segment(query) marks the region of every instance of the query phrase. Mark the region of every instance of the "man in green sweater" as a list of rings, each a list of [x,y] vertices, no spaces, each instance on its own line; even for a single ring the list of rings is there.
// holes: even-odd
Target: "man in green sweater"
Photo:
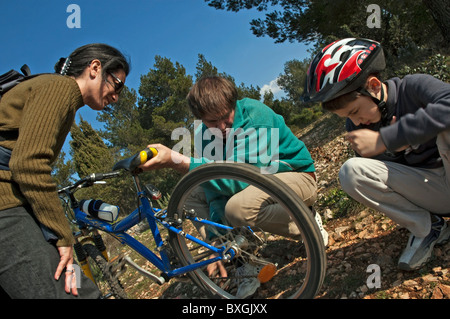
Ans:
[[[283,118],[261,102],[247,98],[237,101],[237,91],[233,83],[221,77],[207,77],[199,80],[192,88],[187,98],[193,115],[203,121],[197,126],[194,141],[198,157],[186,156],[159,144],[148,145],[158,149],[158,155],[142,166],[144,170],[156,169],[170,167],[184,174],[205,163],[218,160],[223,161],[246,162],[261,168],[261,173],[273,173],[296,192],[306,205],[310,206],[316,201],[317,191],[314,163],[304,143],[298,139],[286,125]],[[294,237],[299,235],[299,229],[290,222],[289,216],[278,205],[263,205],[267,198],[254,196],[255,188],[243,183],[227,180],[222,183],[208,183],[207,187],[193,192],[190,204],[196,207],[196,213],[218,221],[226,221],[234,226],[252,226],[284,236]],[[328,235],[322,226],[320,217],[317,213],[315,217],[321,231],[326,246],[328,241]]]
[[[158,155],[141,166],[142,170],[148,170],[170,167],[182,173],[186,173],[203,164],[214,161],[245,162],[259,167],[262,174],[274,174],[294,191],[308,206],[312,206],[317,197],[317,188],[314,163],[304,143],[298,139],[286,125],[283,118],[261,102],[246,98],[238,101],[236,86],[225,78],[215,76],[200,79],[192,88],[187,97],[189,106],[195,117],[202,120],[195,130],[194,143],[198,157],[187,156],[159,144],[148,145],[158,150]],[[269,195],[262,192],[256,187],[241,182],[228,179],[223,179],[206,183],[192,191],[185,203],[186,209],[194,209],[198,217],[229,224],[233,226],[249,226],[280,235],[294,238],[300,235],[298,228],[283,207],[270,199]],[[255,271],[251,265],[246,264],[236,270],[247,279],[241,281],[236,294],[237,298],[245,298],[254,294],[259,286],[259,280],[251,276]],[[221,277],[227,277],[227,272],[222,263],[218,262],[208,266],[207,272],[211,275],[218,271]],[[315,217],[326,247],[329,236],[322,226],[321,218],[316,212]],[[204,227],[199,227],[199,231],[205,239],[209,235]]]

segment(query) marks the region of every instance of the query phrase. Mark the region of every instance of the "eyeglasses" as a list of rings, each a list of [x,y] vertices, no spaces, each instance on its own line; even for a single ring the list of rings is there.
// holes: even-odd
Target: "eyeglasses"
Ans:
[[[117,76],[112,73],[107,73],[112,76],[115,81],[112,82],[112,83],[106,79],[104,80],[108,83],[113,86],[116,94],[119,95],[121,92],[124,86],[124,84]]]

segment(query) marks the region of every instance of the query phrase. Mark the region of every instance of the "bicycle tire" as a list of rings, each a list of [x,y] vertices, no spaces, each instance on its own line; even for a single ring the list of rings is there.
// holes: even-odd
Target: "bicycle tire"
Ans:
[[[96,279],[96,283],[103,295],[103,297],[113,297],[117,299],[127,299],[127,295],[119,279],[114,276],[109,269],[108,263],[102,254],[96,246],[92,244],[84,244],[83,248],[92,261],[89,262],[91,269],[93,263],[97,266],[101,273],[101,278],[109,287],[100,287],[99,280]]]
[[[257,295],[252,297],[261,298],[304,298],[308,299],[313,298],[317,295],[323,283],[326,270],[326,258],[325,249],[321,234],[310,210],[293,190],[284,184],[274,175],[262,174],[258,168],[250,164],[238,163],[224,163],[211,163],[203,165],[185,175],[175,187],[170,199],[167,210],[169,218],[181,218],[184,204],[194,188],[212,179],[235,179],[257,187],[269,194],[289,212],[292,220],[300,230],[302,242],[296,241],[292,244],[290,238],[288,243],[293,247],[303,244],[306,255],[305,262],[300,262],[301,266],[294,265],[297,276],[300,272],[299,268],[305,269],[304,279],[299,279],[302,283],[288,296],[284,293],[269,295]],[[203,269],[198,269],[189,273],[190,278],[205,292],[211,297],[218,298],[239,298],[236,293],[232,293],[215,283]],[[191,252],[189,246],[193,243],[188,243],[183,235],[170,232],[169,241],[180,262],[184,265],[188,265],[194,263],[196,257]],[[277,279],[277,284],[283,279]],[[182,218],[183,224],[187,220]],[[266,245],[273,245],[270,241]],[[282,277],[280,270],[280,278]]]

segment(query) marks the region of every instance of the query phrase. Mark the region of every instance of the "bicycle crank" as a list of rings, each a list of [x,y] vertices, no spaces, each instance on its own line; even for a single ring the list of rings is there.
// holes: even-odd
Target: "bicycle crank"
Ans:
[[[138,272],[147,277],[156,283],[160,285],[164,284],[166,281],[163,277],[159,276],[156,275],[144,269],[132,261],[130,257],[126,256],[125,255],[124,259],[126,263],[130,265],[138,271]]]

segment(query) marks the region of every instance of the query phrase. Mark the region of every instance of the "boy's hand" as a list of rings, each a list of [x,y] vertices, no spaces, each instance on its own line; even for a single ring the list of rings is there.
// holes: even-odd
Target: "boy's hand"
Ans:
[[[382,141],[380,133],[378,132],[367,129],[362,129],[349,132],[346,136],[347,140],[349,141],[353,150],[363,157],[373,157],[377,155],[381,154],[386,151],[386,147],[383,141]],[[394,116],[391,121],[390,125],[396,124],[396,117]],[[397,150],[398,152],[406,149],[410,146],[407,145]]]
[[[382,140],[379,132],[374,131],[367,129],[360,129],[348,133],[346,136],[347,139],[350,143],[353,150],[363,157],[372,157],[380,154],[387,150]]]

